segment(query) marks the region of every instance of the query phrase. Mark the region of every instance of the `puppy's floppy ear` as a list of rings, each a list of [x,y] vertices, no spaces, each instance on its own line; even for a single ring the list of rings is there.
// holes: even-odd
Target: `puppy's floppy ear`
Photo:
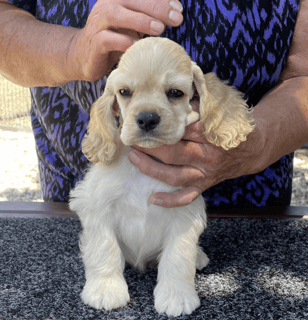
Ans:
[[[114,103],[117,103],[110,75],[107,81],[104,93],[93,105],[91,108],[90,116],[90,120],[88,125],[87,132],[82,143],[82,151],[89,160],[93,162],[101,162],[106,165],[109,165],[113,161],[118,141],[119,143],[119,135],[113,110]]]
[[[209,142],[221,147],[226,150],[236,147],[243,141],[245,141],[247,136],[255,127],[253,118],[251,112],[241,94],[236,88],[229,86],[224,83],[213,73],[209,73],[204,75],[200,67],[193,63],[194,84],[200,97],[200,121],[205,125],[205,136]]]

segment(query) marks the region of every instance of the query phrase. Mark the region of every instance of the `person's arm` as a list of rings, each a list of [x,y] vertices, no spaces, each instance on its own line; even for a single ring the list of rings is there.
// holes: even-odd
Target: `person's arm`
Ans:
[[[256,124],[256,128],[239,147],[226,151],[221,148],[213,146],[206,141],[203,135],[203,129],[199,122],[190,125],[187,129],[184,139],[189,141],[181,141],[172,146],[164,146],[154,149],[146,149],[132,150],[129,154],[130,160],[144,173],[154,178],[176,187],[184,186],[182,190],[171,193],[154,193],[149,200],[154,204],[165,207],[175,207],[187,205],[197,198],[202,192],[224,180],[239,177],[243,175],[260,172],[286,154],[294,151],[308,142],[308,0],[302,0],[289,56],[279,84],[255,106],[253,114]],[[157,162],[146,155],[153,155],[167,164]]]
[[[272,143],[272,152],[268,152],[268,156],[267,163],[272,163],[279,159],[283,155],[294,151],[301,147],[308,142],[308,0],[301,1],[292,44],[286,64],[280,77],[278,85],[268,94],[264,97],[254,110],[255,117],[262,119],[265,130]],[[271,132],[277,135],[271,136]]]
[[[9,80],[23,86],[56,86],[74,80],[94,81],[105,76],[112,67],[118,62],[119,52],[125,52],[139,37],[138,32],[144,34],[157,35],[163,32],[165,25],[177,26],[182,23],[181,6],[178,10],[166,0],[160,0],[152,1],[148,0],[130,1],[98,0],[91,11],[86,25],[83,29],[79,29],[45,23],[38,20],[29,13],[10,4],[4,0],[0,0],[0,73]],[[172,3],[180,4],[176,0]]]
[[[254,109],[253,115],[257,120],[265,138],[264,149],[262,152],[262,164],[263,169],[276,161],[284,155],[294,151],[301,147],[308,142],[308,0],[302,0],[300,4],[294,35],[292,43],[286,64],[280,77],[279,82],[274,89],[265,96]]]
[[[55,25],[51,25],[38,21],[29,13],[23,10],[19,9],[5,1],[0,0],[0,73],[9,80],[23,86],[48,85],[52,86],[58,83],[63,83],[70,79],[70,73],[73,72],[66,67],[66,56],[68,49],[76,30]]]

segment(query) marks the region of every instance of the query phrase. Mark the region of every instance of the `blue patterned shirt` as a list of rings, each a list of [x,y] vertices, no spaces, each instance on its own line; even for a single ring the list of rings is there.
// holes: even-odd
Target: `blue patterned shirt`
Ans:
[[[260,0],[182,0],[184,21],[182,25],[176,28],[168,27],[162,36],[168,37],[181,45],[204,72],[215,72],[222,79],[235,86],[244,93],[250,105],[255,106],[264,94],[277,83],[288,54],[292,39],[299,5],[299,0],[278,0],[274,1]],[[32,103],[31,116],[37,149],[42,190],[45,200],[54,201],[67,201],[70,189],[83,177],[88,163],[81,150],[81,142],[86,130],[91,105],[104,91],[106,77],[94,83],[82,81],[71,82],[57,88],[43,87],[31,88]],[[259,174],[245,176],[235,179],[225,181],[207,190],[203,194],[209,207],[240,207],[290,204],[292,184],[292,167],[293,153],[285,156]],[[47,23],[79,28],[84,27],[95,0],[9,0],[13,4],[30,12],[38,19]]]

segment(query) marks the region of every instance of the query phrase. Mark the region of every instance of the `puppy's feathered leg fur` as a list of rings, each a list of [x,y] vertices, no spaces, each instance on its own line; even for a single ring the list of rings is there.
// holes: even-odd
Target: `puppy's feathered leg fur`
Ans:
[[[165,246],[160,259],[158,269],[158,283],[154,291],[155,301],[155,308],[160,313],[166,312],[167,315],[178,316],[182,314],[190,314],[201,304],[195,288],[194,277],[195,277],[197,254],[197,245],[198,239],[204,228],[204,224],[199,221],[195,221],[187,231],[184,227],[172,226],[170,231],[170,235],[165,241]]]
[[[125,306],[129,300],[128,287],[123,276],[125,261],[124,257],[113,232],[109,228],[101,226],[85,226],[80,239],[80,247],[85,268],[86,278],[86,283],[81,295],[83,301],[87,304],[96,309],[103,309],[110,310],[116,308]]]

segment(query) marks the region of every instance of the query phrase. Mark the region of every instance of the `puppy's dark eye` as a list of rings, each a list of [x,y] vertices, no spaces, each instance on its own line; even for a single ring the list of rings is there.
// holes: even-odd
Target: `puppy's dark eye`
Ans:
[[[175,89],[170,89],[170,90],[166,92],[166,94],[169,100],[170,99],[179,99],[184,96],[184,94],[181,90]]]
[[[128,89],[120,89],[119,91],[120,95],[126,98],[132,97],[133,93]]]

